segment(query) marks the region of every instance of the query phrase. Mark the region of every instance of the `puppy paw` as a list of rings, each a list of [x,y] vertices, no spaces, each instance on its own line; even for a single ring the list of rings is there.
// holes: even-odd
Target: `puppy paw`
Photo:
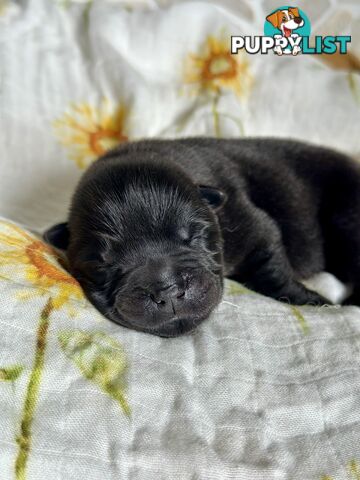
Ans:
[[[302,291],[292,292],[285,294],[278,298],[278,300],[287,303],[294,305],[303,306],[307,305],[309,306],[313,306],[332,305],[332,302],[327,299],[321,295],[314,291],[310,290],[304,288]]]
[[[307,293],[307,297],[306,301],[303,305],[317,306],[328,305],[332,305],[332,302],[316,292],[308,290]]]

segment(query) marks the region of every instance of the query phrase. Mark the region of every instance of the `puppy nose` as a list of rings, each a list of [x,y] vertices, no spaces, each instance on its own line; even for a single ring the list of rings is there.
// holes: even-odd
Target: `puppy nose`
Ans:
[[[171,303],[180,299],[185,296],[185,289],[179,285],[175,283],[167,286],[160,289],[155,289],[150,293],[150,297],[153,301],[159,305],[163,305]]]
[[[300,24],[302,22],[302,18],[300,17],[295,17],[294,19],[295,23]]]

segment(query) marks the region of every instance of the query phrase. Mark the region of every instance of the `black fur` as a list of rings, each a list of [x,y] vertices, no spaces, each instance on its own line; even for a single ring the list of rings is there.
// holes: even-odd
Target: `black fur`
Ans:
[[[223,275],[232,278],[265,295],[294,304],[321,304],[329,302],[316,293],[305,288],[299,281],[326,269],[341,280],[354,284],[354,292],[348,303],[360,304],[360,167],[347,156],[331,150],[293,141],[269,139],[228,139],[190,138],[178,140],[147,140],[125,144],[110,152],[92,165],[84,175],[74,195],[68,223],[69,241],[64,231],[59,243],[59,232],[49,231],[48,238],[54,244],[66,247],[72,272],[82,285],[89,298],[104,315],[126,326],[164,336],[175,336],[191,330],[209,315],[221,299]]]

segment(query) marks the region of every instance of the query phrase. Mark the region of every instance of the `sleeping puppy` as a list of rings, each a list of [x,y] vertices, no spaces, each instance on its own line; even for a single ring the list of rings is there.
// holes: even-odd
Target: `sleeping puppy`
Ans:
[[[262,294],[297,305],[330,303],[318,294],[306,288],[300,281],[324,270],[331,272],[344,282],[351,282],[355,287],[349,303],[360,305],[360,167],[348,157],[334,151],[293,141],[269,139],[228,139],[190,138],[177,140],[147,140],[124,144],[104,155],[85,172],[73,197],[68,223],[57,225],[45,234],[45,239],[55,246],[66,250],[71,272],[79,281],[89,299],[99,311],[112,320],[127,327],[166,337],[176,336],[191,331],[208,316],[221,300],[224,276],[240,282]]]

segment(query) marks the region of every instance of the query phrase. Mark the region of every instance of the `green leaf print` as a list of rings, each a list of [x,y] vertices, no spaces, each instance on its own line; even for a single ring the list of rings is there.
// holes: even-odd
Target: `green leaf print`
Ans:
[[[305,335],[309,334],[310,330],[310,328],[305,318],[301,312],[298,308],[294,306],[290,306],[292,312],[296,318],[303,333]]]
[[[61,347],[66,356],[74,362],[81,372],[83,376],[97,385],[102,390],[119,403],[125,414],[130,416],[130,408],[124,395],[124,391],[126,387],[125,376],[127,365],[125,354],[121,345],[114,339],[102,332],[97,332],[91,333],[78,330],[62,331],[58,336]]]
[[[360,83],[355,73],[352,72],[348,74],[348,81],[349,87],[355,101],[359,104],[360,104]]]
[[[25,367],[18,365],[16,365],[11,367],[5,368],[0,368],[0,381],[14,381],[19,377],[22,372],[24,368]]]

